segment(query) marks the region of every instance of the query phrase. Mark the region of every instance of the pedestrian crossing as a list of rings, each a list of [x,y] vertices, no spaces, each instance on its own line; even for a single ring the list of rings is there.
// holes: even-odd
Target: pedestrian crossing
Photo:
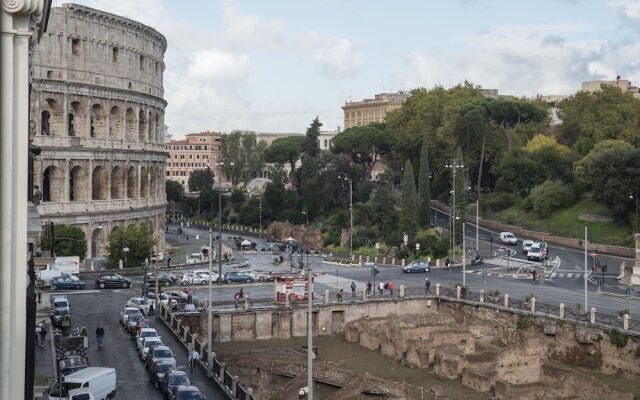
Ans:
[[[561,278],[570,279],[572,278],[577,279],[584,279],[586,275],[587,279],[590,275],[590,273],[578,272],[556,271],[551,274],[551,278],[553,279],[558,278],[563,279]]]

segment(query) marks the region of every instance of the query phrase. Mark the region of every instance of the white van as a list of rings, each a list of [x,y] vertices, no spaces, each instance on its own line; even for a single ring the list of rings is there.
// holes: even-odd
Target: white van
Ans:
[[[73,389],[68,391],[68,400],[95,400],[95,398],[89,388],[81,388],[79,389]]]
[[[56,257],[53,264],[48,264],[44,269],[36,270],[37,278],[43,281],[47,282],[51,279],[64,275],[77,275],[80,271],[80,260],[79,256],[67,256],[65,257]]]
[[[205,260],[202,254],[200,253],[192,253],[186,257],[186,262],[187,264],[198,263]]]
[[[114,368],[94,367],[89,367],[62,377],[62,394],[58,389],[57,384],[52,388],[49,394],[49,400],[69,400],[68,396],[75,389],[80,389],[89,388],[95,400],[104,400],[108,398],[115,398],[116,392],[116,372]]]
[[[509,232],[501,232],[500,235],[500,241],[504,244],[510,245],[514,245],[518,242],[517,238],[513,233]]]

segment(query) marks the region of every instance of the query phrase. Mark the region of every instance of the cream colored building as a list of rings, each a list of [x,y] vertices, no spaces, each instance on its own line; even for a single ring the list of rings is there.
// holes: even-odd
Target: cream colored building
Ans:
[[[376,94],[373,99],[365,99],[361,101],[350,102],[346,102],[342,108],[344,112],[344,130],[354,126],[359,126],[377,122],[378,123],[384,122],[388,112],[395,110],[401,107],[404,102],[411,94],[407,91],[400,91],[393,93],[386,93]]]
[[[189,177],[193,171],[210,168],[213,172],[217,180],[222,174],[220,168],[215,164],[220,161],[221,155],[221,141],[222,133],[205,131],[206,132],[187,134],[183,140],[173,140],[165,144],[165,149],[168,153],[166,168],[166,179],[177,181],[183,186],[185,192],[189,192],[188,183]]]
[[[621,79],[618,76],[617,79],[609,81],[605,80],[590,81],[582,83],[581,88],[582,91],[590,92],[594,92],[600,90],[602,85],[617,87],[624,92],[629,91],[633,93],[635,97],[640,97],[640,90],[637,86],[633,86],[629,80]]]
[[[167,104],[163,97],[164,54],[168,46],[165,37],[154,29],[130,19],[75,4],[64,4],[51,10],[48,30],[34,52],[33,89],[31,97],[31,119],[35,122],[36,134],[34,142],[42,151],[34,166],[34,181],[43,197],[38,209],[44,224],[50,222],[80,226],[84,230],[88,243],[87,257],[104,256],[107,237],[113,230],[133,224],[146,224],[160,243],[164,241],[164,214],[166,206],[165,181],[164,112]]]

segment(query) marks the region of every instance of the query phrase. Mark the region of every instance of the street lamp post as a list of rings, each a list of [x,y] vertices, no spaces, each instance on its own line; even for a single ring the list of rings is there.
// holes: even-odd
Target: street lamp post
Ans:
[[[218,231],[219,235],[218,240],[218,270],[220,283],[222,283],[222,222],[222,175],[219,178],[219,222]],[[219,167],[220,170],[226,163],[222,161],[215,164]],[[227,164],[233,167],[234,163],[231,162]]]
[[[633,191],[635,192],[629,196],[630,199],[634,199],[635,201],[635,216],[634,233],[637,233],[638,231],[638,193],[637,191]]]
[[[307,265],[308,279],[308,308],[307,333],[308,337],[307,346],[307,351],[308,355],[307,360],[308,364],[307,368],[308,380],[307,378],[308,395],[308,399],[313,400],[313,358],[314,354],[313,349],[313,328],[312,326],[313,322],[312,315],[313,291],[313,287],[312,270],[310,265]]]
[[[211,227],[209,230],[209,271],[208,294],[208,298],[207,311],[208,315],[207,322],[208,322],[207,329],[207,364],[209,368],[212,364],[212,322],[212,275],[213,267],[212,246],[213,230]]]
[[[456,212],[456,176],[458,168],[464,168],[464,164],[462,159],[456,157],[447,159],[445,166],[447,168],[451,168],[453,172],[452,191],[451,189],[452,197],[452,210],[451,215],[452,227],[450,224],[450,228],[452,231],[452,242],[451,247],[452,251],[455,249],[456,243],[455,237],[456,233],[455,210]]]
[[[124,268],[126,268],[127,262],[127,254],[129,251],[128,243],[125,239],[122,243],[123,246],[122,251],[123,251],[125,260],[124,261]]]
[[[353,207],[352,184],[352,180],[349,175],[341,171],[338,175],[338,179],[346,179],[349,183],[349,200],[350,222],[350,251],[349,255],[351,260],[353,260]]]
[[[260,196],[259,201],[259,239],[263,238],[262,237],[261,235],[262,233],[262,200]]]

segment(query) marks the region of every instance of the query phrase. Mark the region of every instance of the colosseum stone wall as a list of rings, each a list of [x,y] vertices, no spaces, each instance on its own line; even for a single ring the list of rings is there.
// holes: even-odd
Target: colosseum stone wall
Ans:
[[[135,224],[147,224],[161,244],[164,239],[165,184],[164,111],[167,104],[163,97],[164,54],[167,46],[166,38],[154,29],[129,19],[75,4],[64,4],[51,10],[48,27],[33,55],[33,81],[31,100],[32,122],[36,124],[34,143],[43,150],[34,165],[34,184],[41,195],[39,210],[43,223],[49,222],[76,225],[84,230],[89,244],[86,258],[104,256],[107,235],[117,228]]]

